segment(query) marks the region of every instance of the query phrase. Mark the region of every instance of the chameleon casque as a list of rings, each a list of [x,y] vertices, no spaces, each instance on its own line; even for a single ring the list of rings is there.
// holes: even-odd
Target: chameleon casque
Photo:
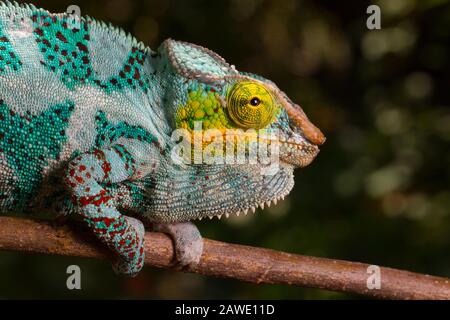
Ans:
[[[98,239],[110,248],[118,257],[113,266],[118,273],[135,275],[143,266],[144,224],[150,224],[157,230],[168,233],[174,241],[177,263],[183,267],[198,263],[203,247],[200,233],[190,221],[200,218],[243,213],[285,197],[294,186],[293,169],[308,165],[316,156],[325,137],[308,119],[300,107],[294,103],[272,82],[260,76],[238,71],[217,54],[200,46],[168,39],[154,52],[121,30],[88,17],[79,18],[68,14],[53,14],[30,5],[19,5],[6,2],[0,4],[0,213],[40,212],[79,215]],[[171,139],[172,131],[180,128],[192,130],[194,121],[200,121],[204,129],[218,129],[220,133],[227,129],[276,129],[280,160],[279,170],[274,175],[261,175],[258,164],[185,164],[172,161],[170,152],[176,142]]]

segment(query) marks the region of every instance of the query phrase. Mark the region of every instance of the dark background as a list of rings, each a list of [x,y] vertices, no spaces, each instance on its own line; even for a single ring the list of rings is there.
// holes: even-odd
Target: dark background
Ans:
[[[34,3],[53,12],[63,12],[71,4],[79,5],[82,14],[120,26],[154,49],[166,38],[188,41],[213,49],[240,70],[258,73],[276,82],[293,100],[302,105],[311,120],[324,131],[328,139],[318,157],[310,167],[296,172],[296,185],[289,197],[278,205],[241,219],[203,221],[197,224],[204,237],[308,255],[358,261],[450,277],[450,189],[450,124],[449,77],[450,5],[446,0],[386,0],[373,2],[381,7],[382,29],[370,31],[366,27],[368,1],[276,1],[254,0],[214,1],[145,1],[115,0],[109,1],[47,0]],[[0,298],[308,298],[358,298],[350,295],[281,285],[253,285],[231,280],[218,279],[146,267],[134,280],[114,275],[108,262],[81,259],[0,252]],[[82,271],[82,291],[66,290],[66,266],[78,264]]]

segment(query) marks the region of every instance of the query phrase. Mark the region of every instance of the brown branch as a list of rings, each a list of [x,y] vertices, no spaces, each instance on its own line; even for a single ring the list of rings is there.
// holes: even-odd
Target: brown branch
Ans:
[[[205,275],[237,279],[253,283],[286,284],[325,289],[334,291],[349,292],[377,298],[394,299],[450,299],[450,279],[381,267],[381,289],[368,289],[366,283],[368,276],[367,270],[368,264],[297,255],[260,248],[225,243],[204,238],[204,252],[200,262],[196,267],[188,271]],[[26,219],[7,217],[0,217],[0,250],[7,250],[95,258],[111,258],[109,251],[104,248],[83,228],[74,224],[67,224],[58,226],[51,223]],[[173,257],[172,241],[165,235],[160,233],[146,232],[145,264],[158,267],[169,267]]]

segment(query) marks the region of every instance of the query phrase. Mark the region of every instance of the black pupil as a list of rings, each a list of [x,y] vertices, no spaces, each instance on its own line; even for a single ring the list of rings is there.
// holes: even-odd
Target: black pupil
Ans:
[[[258,106],[260,103],[260,99],[256,97],[254,97],[250,100],[250,104],[253,106]]]

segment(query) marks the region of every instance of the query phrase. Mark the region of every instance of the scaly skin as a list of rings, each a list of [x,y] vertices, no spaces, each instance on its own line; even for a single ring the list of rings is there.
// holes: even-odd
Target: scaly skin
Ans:
[[[89,18],[74,19],[64,14],[53,14],[33,6],[20,6],[7,3],[0,5],[0,211],[9,213],[47,211],[57,214],[76,214],[81,216],[96,237],[116,253],[115,271],[134,276],[143,266],[144,227],[141,221],[155,224],[157,229],[171,234],[177,247],[178,258],[181,265],[197,264],[202,250],[201,236],[190,220],[245,212],[286,196],[293,186],[293,168],[307,166],[318,153],[318,145],[324,142],[324,136],[308,119],[301,109],[270,81],[259,76],[239,72],[215,53],[198,46],[168,39],[154,52],[123,32]],[[263,129],[275,133],[280,149],[280,168],[274,175],[261,175],[262,162],[238,164],[187,164],[173,161],[171,150],[178,144],[171,137],[174,130],[184,129],[193,134],[196,121],[202,125],[202,130],[215,129],[224,136],[227,129]],[[208,147],[208,143],[202,141],[201,151]]]

